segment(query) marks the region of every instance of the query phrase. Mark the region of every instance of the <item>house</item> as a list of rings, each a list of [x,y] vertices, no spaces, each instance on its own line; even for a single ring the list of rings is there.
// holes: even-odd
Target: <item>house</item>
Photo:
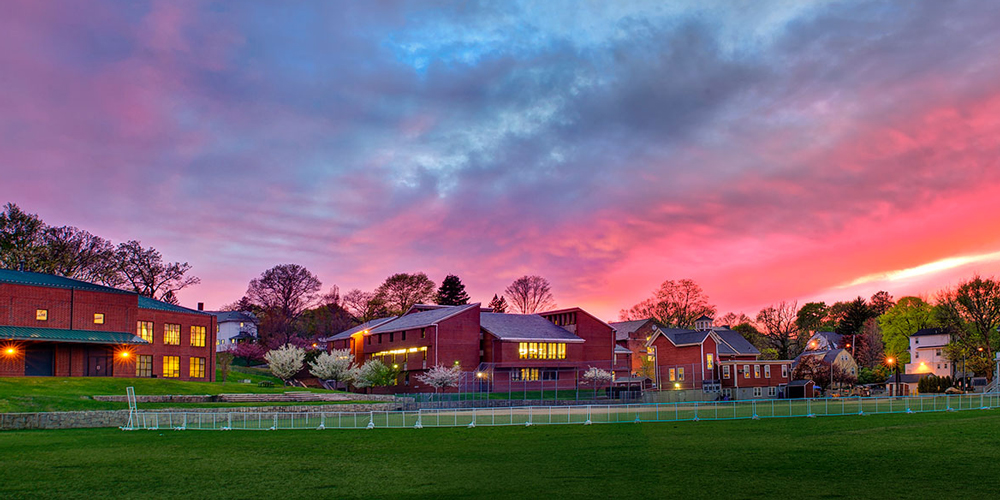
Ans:
[[[943,354],[944,348],[949,344],[951,339],[948,331],[942,328],[925,328],[917,331],[910,336],[909,343],[910,362],[905,365],[905,374],[932,374],[938,376],[952,376],[955,367]]]
[[[615,352],[616,372],[628,372],[623,375],[639,375],[652,378],[654,374],[653,366],[649,358],[646,344],[651,338],[656,329],[662,326],[653,319],[647,319],[608,323],[615,331],[615,341],[617,346]],[[619,360],[623,361],[624,366],[619,365]]]
[[[252,342],[257,340],[257,318],[252,312],[246,311],[208,311],[208,313],[216,317],[217,329],[216,351],[219,352],[226,350],[242,342]]]
[[[527,315],[494,313],[478,304],[460,306],[416,305],[400,316],[374,320],[324,339],[329,349],[349,349],[358,365],[375,358],[400,370],[396,386],[388,390],[396,392],[428,392],[430,388],[421,383],[417,376],[435,365],[455,366],[464,372],[458,391],[493,391],[555,389],[561,390],[576,389],[583,382],[580,375],[592,366],[607,370],[612,370],[615,357],[614,328],[579,308],[572,308]]]
[[[793,365],[793,369],[799,365],[806,358],[815,358],[825,367],[829,367],[832,371],[834,367],[839,369],[841,374],[847,378],[856,380],[858,373],[858,366],[856,361],[849,351],[843,348],[838,348],[834,349],[826,350],[805,351],[795,358]],[[835,385],[839,387],[844,385],[844,381],[838,378],[832,381],[831,386]],[[841,376],[835,373],[834,378]]]
[[[652,360],[655,370],[653,379],[657,387],[663,390],[697,390],[720,393],[725,396],[738,399],[776,397],[780,390],[790,379],[790,360],[759,360],[760,352],[737,332],[725,327],[713,327],[711,318],[704,316],[696,321],[696,329],[663,328],[655,325],[650,329],[654,332],[646,344],[647,357]]]
[[[8,270],[0,271],[0,376],[127,377],[161,377],[185,380],[214,381],[215,370],[216,318],[210,314],[151,299],[131,292],[47,274]]]
[[[899,374],[894,374],[890,375],[885,382],[886,392],[887,396],[903,396],[914,395],[918,393],[918,386],[919,380],[928,374],[914,374],[908,373],[904,374]]]

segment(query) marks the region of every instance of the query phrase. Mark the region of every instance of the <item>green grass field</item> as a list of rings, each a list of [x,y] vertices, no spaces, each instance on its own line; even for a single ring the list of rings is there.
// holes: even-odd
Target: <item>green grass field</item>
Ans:
[[[321,389],[308,389],[283,387],[281,380],[261,370],[240,367],[237,371],[230,371],[227,383],[215,382],[189,382],[165,379],[85,377],[64,378],[56,377],[0,377],[0,413],[21,412],[128,409],[126,402],[105,402],[93,400],[92,395],[125,395],[127,387],[133,386],[137,395],[213,395],[225,393],[280,393],[292,390],[298,391],[309,390],[319,392],[328,392]],[[214,406],[212,404],[197,403],[181,404],[160,404],[144,403],[143,408]],[[257,387],[260,381],[270,381],[275,387]],[[245,379],[252,380],[249,384],[239,383]],[[224,406],[242,406],[229,403]],[[217,373],[217,378],[221,380],[221,374]]]
[[[1000,410],[964,412],[732,421],[484,428],[323,431],[122,431],[107,429],[7,432],[0,434],[0,461],[3,465],[0,498],[121,498],[216,498],[438,498],[447,497],[528,498],[554,497],[635,498],[990,498],[1000,485]]]

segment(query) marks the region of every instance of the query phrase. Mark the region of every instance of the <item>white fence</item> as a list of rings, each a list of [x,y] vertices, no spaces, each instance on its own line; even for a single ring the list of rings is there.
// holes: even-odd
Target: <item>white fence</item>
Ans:
[[[775,418],[954,411],[1000,407],[1000,393],[920,396],[907,397],[794,399],[606,405],[545,406],[452,409],[427,409],[412,411],[333,412],[190,412],[138,411],[124,430],[146,429],[205,430],[346,429],[507,426],[651,422],[665,422]]]

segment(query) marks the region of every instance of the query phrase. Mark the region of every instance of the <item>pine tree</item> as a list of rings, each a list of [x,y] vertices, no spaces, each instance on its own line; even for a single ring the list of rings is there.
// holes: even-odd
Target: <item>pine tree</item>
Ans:
[[[496,313],[505,313],[507,308],[507,304],[505,298],[502,296],[497,297],[496,293],[493,298],[490,302],[488,306],[491,309]]]
[[[440,305],[464,305],[468,304],[469,296],[465,291],[465,287],[458,276],[452,275],[448,275],[443,281],[437,292],[436,302]]]

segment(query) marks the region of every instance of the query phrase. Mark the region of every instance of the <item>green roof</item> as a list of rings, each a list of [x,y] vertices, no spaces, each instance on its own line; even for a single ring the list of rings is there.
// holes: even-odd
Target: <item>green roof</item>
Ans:
[[[69,278],[47,274],[12,270],[0,269],[0,283],[4,283],[24,285],[50,287],[93,291],[110,293],[129,294],[135,293]]]
[[[30,327],[0,326],[0,340],[18,340],[104,344],[149,344],[144,340],[132,334],[120,332],[109,332]]]
[[[191,309],[161,301],[156,300],[143,296],[138,296],[138,307],[142,309],[148,309],[175,312],[201,314],[210,315],[207,313]]]

